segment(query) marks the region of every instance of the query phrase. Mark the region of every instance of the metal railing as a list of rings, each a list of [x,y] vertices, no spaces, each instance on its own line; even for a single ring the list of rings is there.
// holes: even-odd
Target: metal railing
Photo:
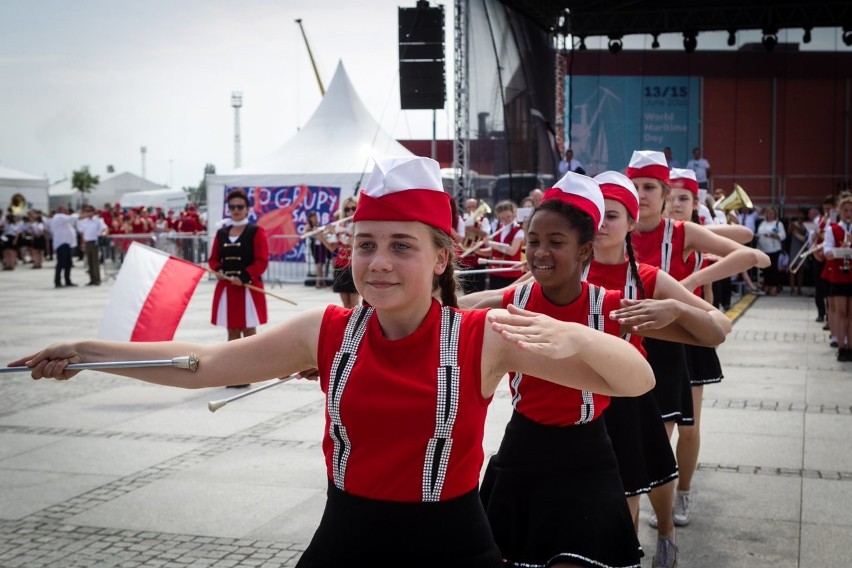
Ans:
[[[207,265],[212,240],[207,234],[179,233],[162,233],[118,234],[105,236],[100,239],[101,257],[106,278],[115,278],[120,269],[125,256],[132,242],[138,242],[163,251],[172,256],[200,265]],[[302,283],[314,277],[314,263],[306,246],[303,259],[287,260],[271,260],[263,278],[268,284],[283,284]],[[279,243],[283,240],[292,241],[299,238],[295,235],[276,235],[269,238],[271,250],[274,243]],[[330,282],[330,267],[325,277]]]

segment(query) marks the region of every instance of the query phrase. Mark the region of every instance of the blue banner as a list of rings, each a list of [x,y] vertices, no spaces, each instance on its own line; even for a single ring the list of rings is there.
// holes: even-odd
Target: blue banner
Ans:
[[[624,171],[634,150],[662,150],[667,146],[671,148],[676,167],[683,167],[691,155],[692,148],[699,145],[700,78],[696,77],[678,76],[573,76],[571,107],[568,100],[570,77],[566,77],[566,112],[573,110],[572,116],[565,116],[565,125],[571,124],[570,139],[575,158],[581,162],[588,175],[595,175],[606,170]]]
[[[250,202],[249,221],[263,228],[269,238],[269,247],[270,261],[280,261],[303,262],[305,258],[307,242],[296,237],[303,232],[310,212],[317,212],[320,225],[333,222],[333,214],[339,208],[340,196],[340,188],[298,185],[300,186],[241,187],[248,194]],[[228,217],[226,200],[223,204],[223,217]],[[226,187],[224,192],[225,200],[230,191],[237,187]]]

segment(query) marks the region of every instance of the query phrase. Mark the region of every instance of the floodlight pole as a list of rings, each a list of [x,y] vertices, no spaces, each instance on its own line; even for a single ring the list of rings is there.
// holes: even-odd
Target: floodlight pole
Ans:
[[[234,167],[237,168],[241,167],[241,149],[240,126],[240,109],[242,105],[242,92],[238,91],[233,91],[231,97],[231,105],[234,109]]]

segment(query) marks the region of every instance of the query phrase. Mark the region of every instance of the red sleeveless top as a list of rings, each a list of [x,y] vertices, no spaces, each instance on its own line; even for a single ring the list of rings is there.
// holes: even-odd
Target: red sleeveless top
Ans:
[[[661,269],[679,281],[690,275],[695,268],[695,261],[692,255],[684,261],[685,235],[685,222],[662,219],[659,226],[654,230],[647,232],[634,231],[631,238],[632,245],[638,262],[647,264]]]
[[[483,446],[484,424],[489,400],[481,396],[481,352],[486,310],[463,311],[442,307],[434,300],[427,316],[415,332],[399,341],[385,338],[372,308],[345,309],[330,305],[325,312],[318,343],[318,363],[321,387],[327,399],[323,446],[329,479],[340,489],[360,497],[399,502],[442,501],[463,495],[477,487],[484,457]],[[441,349],[442,337],[448,348]]]
[[[511,245],[514,240],[517,233],[521,230],[521,226],[515,224],[509,229],[504,238],[502,230],[493,238],[494,241],[506,244]],[[522,245],[514,255],[506,255],[494,249],[493,255],[493,259],[498,260],[521,261],[523,245]],[[524,270],[513,270],[511,271],[504,271],[496,273],[495,275],[504,278],[508,278],[517,279],[524,275]],[[497,266],[500,268],[504,268],[504,266]]]
[[[536,377],[512,372],[509,383],[514,409],[529,419],[544,425],[567,426],[589,422],[598,418],[609,403],[609,396],[562,386]],[[535,312],[545,314],[561,321],[581,323],[601,330],[612,335],[620,336],[620,324],[608,318],[609,312],[620,306],[621,291],[608,291],[582,282],[582,292],[575,301],[565,306],[557,306],[548,301],[537,283],[509,288],[503,293],[503,307],[513,304]],[[592,313],[591,305],[594,304],[596,313]],[[594,294],[591,303],[589,294]]]

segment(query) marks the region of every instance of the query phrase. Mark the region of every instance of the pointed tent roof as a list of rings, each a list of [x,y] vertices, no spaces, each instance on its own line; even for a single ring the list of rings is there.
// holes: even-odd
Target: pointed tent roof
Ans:
[[[413,154],[385,132],[370,114],[357,94],[341,62],[339,62],[331,83],[319,106],[304,126],[281,147],[272,154],[259,162],[234,170],[227,174],[294,174],[357,173],[368,171],[372,166],[372,158],[376,156],[409,156]]]
[[[0,165],[0,180],[23,181],[23,182],[38,181],[40,186],[45,186],[47,181],[45,178]]]

